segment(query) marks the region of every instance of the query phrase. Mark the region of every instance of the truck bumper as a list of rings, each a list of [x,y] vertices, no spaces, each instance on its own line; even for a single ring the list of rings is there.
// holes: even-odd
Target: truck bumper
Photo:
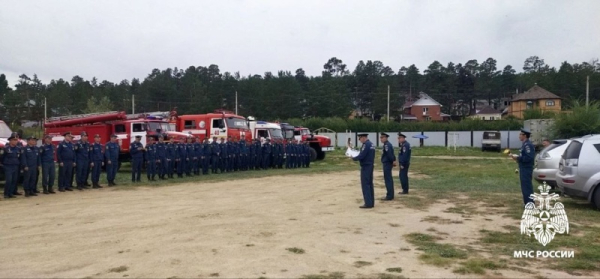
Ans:
[[[324,152],[329,152],[334,150],[334,147],[332,146],[328,147],[323,147],[320,149]]]

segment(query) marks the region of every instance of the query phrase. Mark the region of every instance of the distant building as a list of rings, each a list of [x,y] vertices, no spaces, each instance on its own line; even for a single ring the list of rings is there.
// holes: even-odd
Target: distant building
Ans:
[[[502,112],[491,107],[490,106],[486,106],[479,110],[477,110],[473,113],[472,113],[470,117],[474,119],[487,120],[501,120],[502,118]]]
[[[450,119],[450,115],[442,113],[441,110],[442,105],[429,96],[423,92],[419,92],[419,99],[415,101],[407,101],[403,106],[403,111],[402,120],[430,121],[444,121]]]
[[[515,95],[512,99],[507,114],[519,118],[523,118],[523,112],[528,109],[539,109],[543,111],[561,112],[562,99],[558,96],[552,93],[541,87],[536,84],[534,86],[524,93]]]

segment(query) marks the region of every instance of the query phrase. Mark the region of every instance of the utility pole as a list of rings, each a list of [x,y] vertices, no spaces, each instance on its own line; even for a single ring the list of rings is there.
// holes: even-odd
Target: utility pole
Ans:
[[[46,122],[47,118],[47,105],[46,96],[44,99],[44,123]]]
[[[387,99],[387,120],[389,123],[390,117],[390,87],[388,84]]]
[[[589,106],[589,76],[587,76],[586,89],[586,110]]]
[[[238,94],[236,89],[235,94],[235,113],[237,116],[238,112]]]
[[[135,95],[132,94],[132,114],[135,114]]]

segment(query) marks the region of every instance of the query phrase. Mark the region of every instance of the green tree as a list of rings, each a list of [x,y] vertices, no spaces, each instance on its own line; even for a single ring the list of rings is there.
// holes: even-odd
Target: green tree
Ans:
[[[86,108],[82,111],[85,113],[95,113],[111,111],[113,110],[113,105],[110,101],[110,99],[106,96],[104,96],[98,99],[93,96],[91,96],[87,101]]]

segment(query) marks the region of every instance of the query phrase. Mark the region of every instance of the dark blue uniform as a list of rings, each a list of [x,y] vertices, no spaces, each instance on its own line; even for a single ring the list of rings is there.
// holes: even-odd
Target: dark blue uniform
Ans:
[[[262,167],[263,169],[267,169],[270,168],[271,164],[272,148],[272,147],[269,141],[267,141],[263,144],[262,149]]]
[[[104,146],[100,143],[95,143],[91,146],[92,150],[90,156],[91,161],[93,164],[92,169],[92,173],[91,178],[93,187],[96,188],[100,188],[99,184],[100,176],[102,169],[102,165],[104,161]]]
[[[142,168],[144,157],[143,148],[144,148],[142,143],[140,142],[135,141],[130,144],[130,146],[129,150],[132,160],[131,166],[132,168],[132,182],[139,182],[141,177]]]
[[[520,180],[524,204],[526,204],[530,202],[534,202],[530,195],[533,194],[532,173],[534,168],[535,156],[535,148],[531,142],[528,139],[523,142],[518,159]]]
[[[185,144],[184,144],[186,151],[185,165],[184,165],[186,176],[191,176],[192,174],[192,170],[194,169],[194,165],[195,151],[193,143],[187,143]]]
[[[169,178],[173,178],[173,177],[175,166],[177,156],[177,147],[175,143],[169,143],[166,145],[167,151],[167,174]]]
[[[262,149],[262,145],[259,140],[254,143],[254,154],[255,152],[254,161],[254,169],[257,170],[261,169],[262,167],[262,155],[263,151]]]
[[[168,167],[169,165],[167,156],[168,152],[168,146],[166,143],[162,142],[158,142],[155,147],[156,151],[156,155],[157,169],[159,179],[164,179],[167,174],[168,176]]]
[[[20,155],[21,166],[23,170],[24,179],[23,186],[26,196],[30,195],[35,194],[38,174],[38,170],[41,165],[41,159],[38,148],[37,146],[31,146],[27,145],[21,149],[21,157]]]
[[[91,148],[88,142],[82,143],[84,142],[79,142],[74,145],[76,156],[76,183],[78,188],[84,187],[87,183],[87,179],[89,174],[90,162],[90,156]]]
[[[302,145],[303,163],[303,167],[309,168],[310,158],[310,147],[307,142]]]
[[[225,142],[219,144],[220,152],[220,165],[221,173],[226,172],[228,169],[228,161],[229,157],[228,150],[229,149],[227,143]]]
[[[248,151],[248,147],[245,140],[243,138],[239,141],[240,157],[240,170],[244,171],[247,170]]]
[[[284,160],[285,152],[283,143],[278,143],[278,168],[282,169],[284,165]]]
[[[177,143],[176,146],[176,155],[177,173],[178,177],[183,177],[183,173],[185,172],[186,167],[187,153],[186,144],[184,143]]]
[[[366,207],[374,207],[374,195],[373,174],[374,168],[375,148],[368,139],[362,146],[359,155],[353,158],[354,161],[360,161],[361,170],[360,174],[361,178],[361,185],[365,204],[363,205]]]
[[[221,152],[221,148],[218,142],[214,141],[210,144],[211,150],[211,163],[212,173],[217,173],[220,166],[219,167]]]
[[[59,190],[70,190],[72,187],[73,172],[75,160],[75,152],[73,144],[70,142],[64,141],[59,144],[57,150],[57,160],[59,164],[63,164],[59,168],[60,173],[59,176]]]
[[[200,169],[201,169],[203,165],[203,161],[204,151],[202,144],[197,140],[197,141],[193,143],[193,154],[194,152],[193,160],[193,173],[196,175],[200,175]]]
[[[392,173],[393,164],[396,160],[396,158],[392,144],[388,140],[384,145],[381,160],[383,167],[383,173],[386,190],[387,190],[385,199],[390,200],[394,198],[394,185]]]
[[[12,147],[7,144],[2,151],[2,162],[5,174],[5,178],[4,197],[7,198],[13,197],[17,192],[17,183],[19,176],[19,169],[21,152],[19,147],[17,146]]]
[[[45,144],[40,147],[42,170],[42,184],[44,193],[53,192],[52,187],[54,186],[55,174],[55,165],[54,158],[55,149],[54,145],[50,144]]]
[[[410,164],[411,154],[411,145],[406,141],[399,145],[399,153],[398,158],[400,169],[399,173],[399,177],[402,189],[402,193],[407,194],[409,191],[409,187],[408,172]]]
[[[118,159],[120,150],[120,146],[115,142],[108,142],[105,146],[106,169],[107,175],[107,180],[110,186],[115,185],[114,181],[118,170]]]
[[[209,172],[209,168],[211,164],[211,160],[212,156],[211,152],[212,152],[211,146],[208,142],[204,142],[202,145],[203,151],[203,157],[205,157],[201,160],[203,161],[202,166],[203,174],[208,174]]]
[[[148,180],[153,181],[155,180],[156,173],[157,159],[158,161],[157,154],[157,145],[158,144],[154,143],[152,144],[148,144],[146,148],[145,156],[146,164],[146,168],[147,176]]]

